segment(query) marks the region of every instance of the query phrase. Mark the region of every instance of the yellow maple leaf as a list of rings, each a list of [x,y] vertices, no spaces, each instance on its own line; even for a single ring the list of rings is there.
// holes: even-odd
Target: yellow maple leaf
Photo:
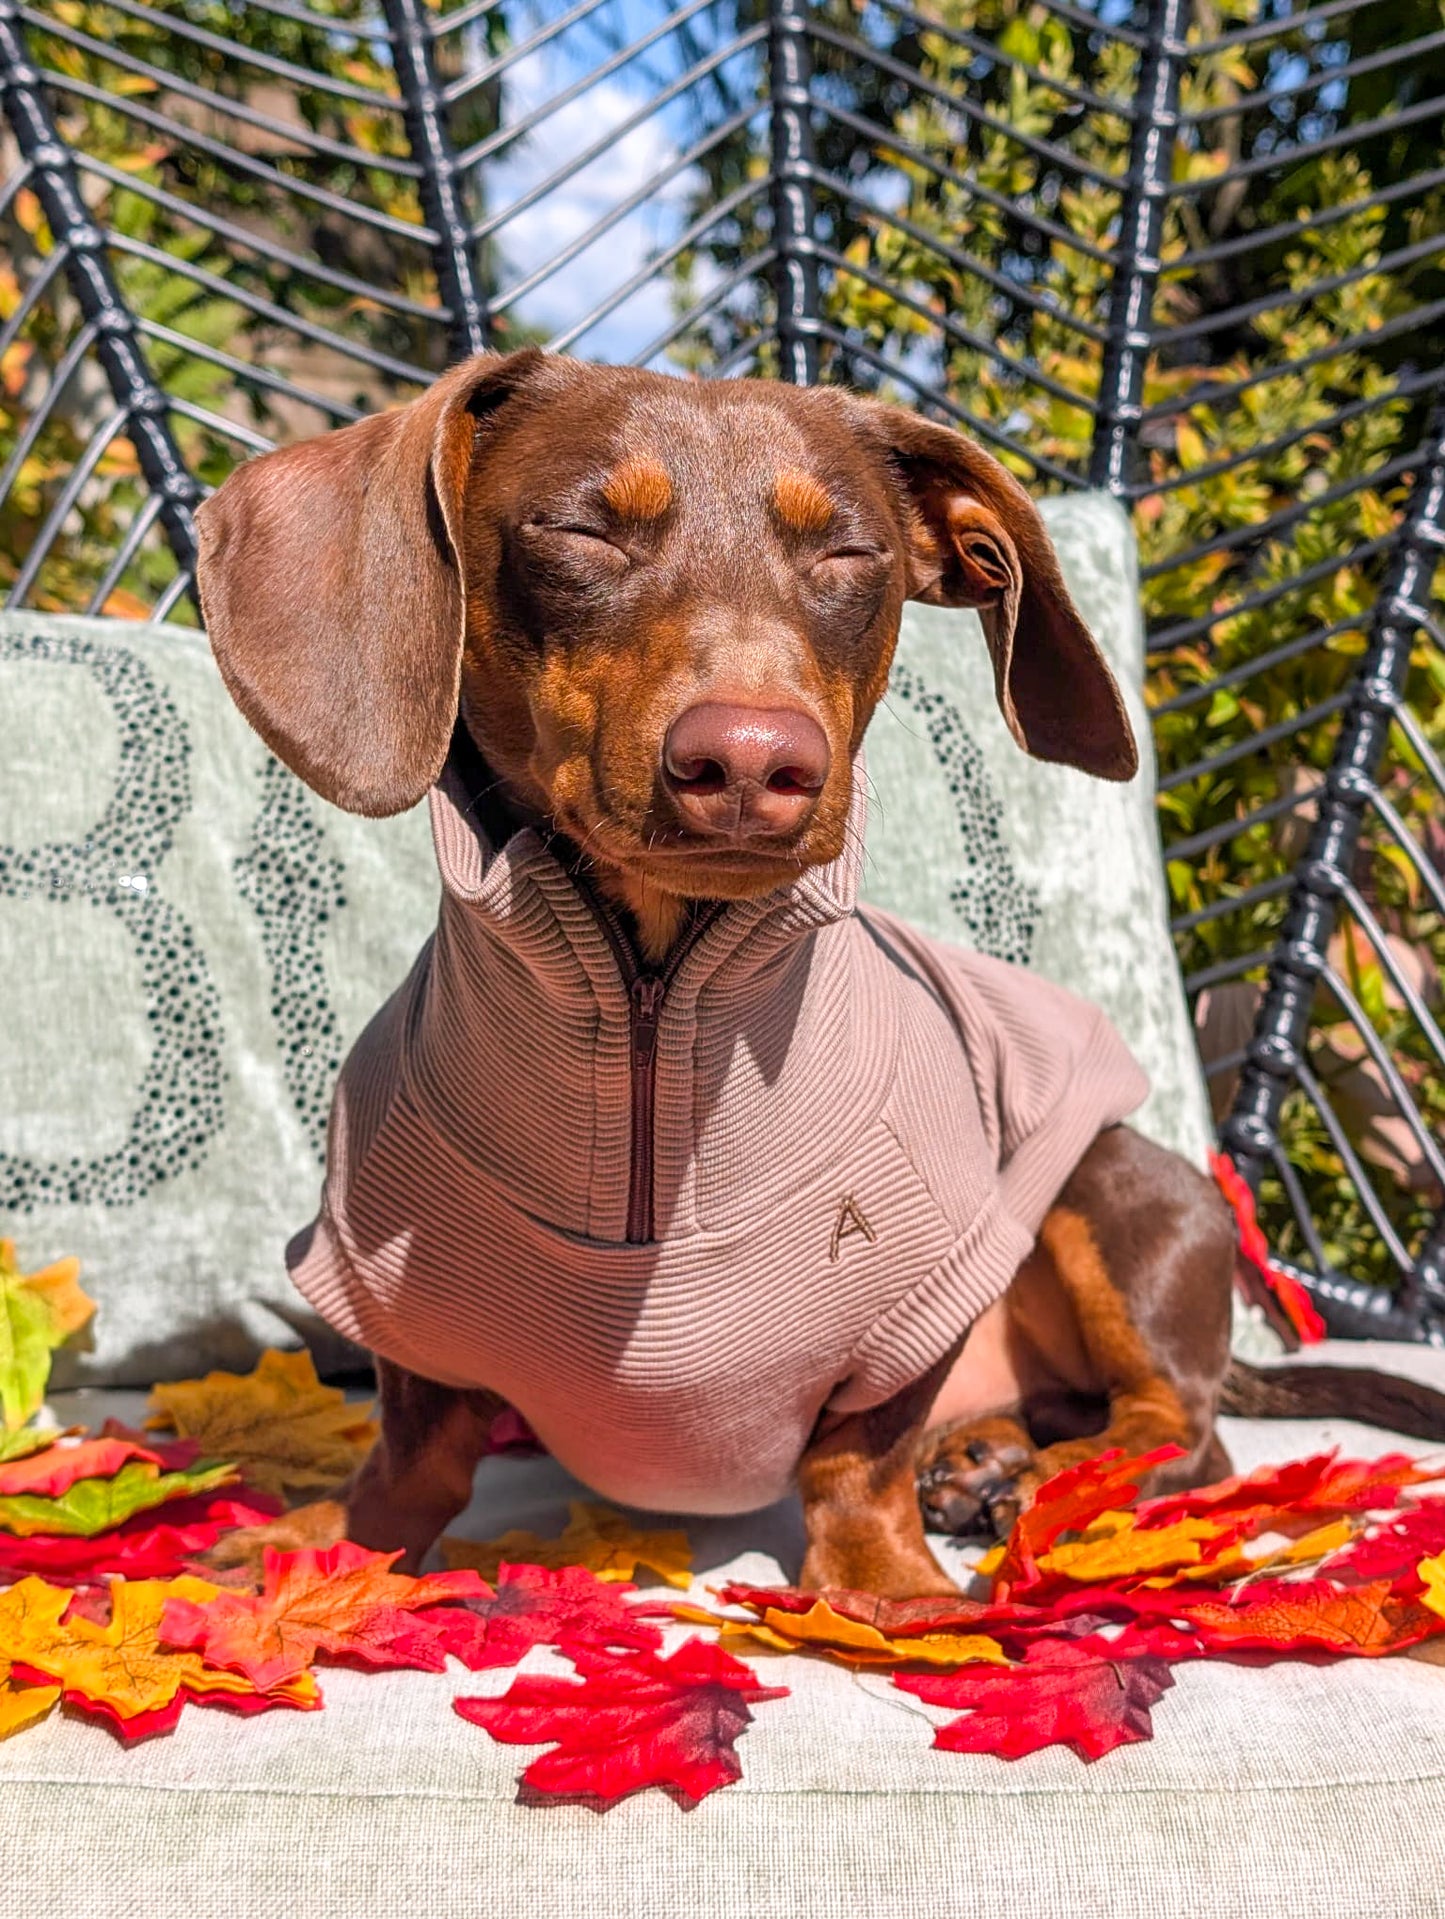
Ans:
[[[1305,1563],[1326,1557],[1350,1543],[1357,1530],[1357,1524],[1348,1516],[1341,1516],[1306,1533],[1269,1557],[1264,1563],[1268,1565]]]
[[[1143,1580],[1145,1587],[1161,1589],[1178,1584],[1224,1584],[1240,1577],[1253,1576],[1276,1568],[1321,1560],[1349,1543],[1358,1529],[1349,1517],[1341,1517],[1316,1528],[1283,1546],[1251,1551],[1236,1547],[1205,1563],[1179,1568],[1171,1573]]]
[[[986,1635],[939,1633],[891,1636],[866,1623],[846,1618],[820,1598],[803,1614],[766,1607],[758,1623],[730,1622],[723,1637],[752,1637],[789,1651],[814,1650],[847,1665],[883,1666],[918,1663],[952,1667],[975,1662],[1003,1665],[1010,1664],[998,1642]]]
[[[1433,1558],[1423,1560],[1418,1564],[1417,1571],[1424,1584],[1425,1589],[1422,1595],[1423,1605],[1445,1619],[1445,1552]]]
[[[12,1683],[12,1662],[9,1656],[11,1618],[24,1617],[24,1602],[17,1608],[7,1608],[5,1602],[10,1595],[0,1592],[0,1637],[4,1642],[4,1649],[0,1649],[0,1740],[45,1716],[60,1696],[60,1687],[17,1686]],[[68,1603],[69,1594],[61,1593],[61,1600]]]
[[[342,1391],[319,1382],[310,1354],[304,1349],[294,1352],[266,1351],[250,1375],[215,1371],[201,1379],[159,1384],[151,1391],[149,1429],[171,1429],[200,1443],[206,1456],[234,1461],[251,1487],[282,1496],[331,1488],[341,1483],[371,1448],[377,1432],[370,1405],[347,1401]]]
[[[242,1675],[207,1665],[201,1653],[165,1649],[158,1636],[166,1599],[181,1598],[200,1604],[216,1597],[220,1589],[205,1580],[185,1574],[170,1580],[111,1580],[111,1616],[103,1624],[83,1615],[62,1617],[74,1595],[31,1576],[0,1595],[0,1633],[11,1657],[58,1680],[62,1689],[113,1709],[123,1719],[168,1706],[182,1687],[193,1693],[254,1693],[257,1689]],[[312,1705],[318,1696],[314,1679],[309,1673],[274,1689],[273,1695]]]
[[[1166,1527],[1137,1529],[1132,1513],[1106,1513],[1076,1541],[1057,1546],[1039,1558],[1040,1568],[1082,1583],[1107,1583],[1116,1579],[1197,1565],[1203,1557],[1202,1545],[1229,1530],[1217,1521],[1188,1517]]]
[[[496,1540],[478,1542],[445,1535],[441,1542],[442,1557],[449,1569],[472,1568],[494,1582],[500,1563],[533,1564],[553,1569],[568,1566],[583,1566],[605,1581],[637,1580],[639,1568],[645,1568],[669,1585],[685,1589],[691,1582],[691,1548],[686,1534],[678,1530],[643,1531],[634,1527],[622,1514],[604,1505],[569,1501],[569,1523],[560,1536],[548,1541],[527,1530],[511,1530]]]
[[[44,1300],[50,1311],[56,1332],[61,1339],[67,1338],[84,1326],[95,1313],[96,1305],[78,1284],[81,1261],[72,1257],[57,1261],[24,1278],[24,1283],[29,1290]],[[14,1264],[14,1243],[0,1240],[0,1266]]]
[[[12,1687],[5,1678],[0,1680],[0,1740],[46,1716],[59,1698],[61,1689],[57,1686],[36,1686]],[[7,1663],[0,1660],[0,1672],[9,1673]]]

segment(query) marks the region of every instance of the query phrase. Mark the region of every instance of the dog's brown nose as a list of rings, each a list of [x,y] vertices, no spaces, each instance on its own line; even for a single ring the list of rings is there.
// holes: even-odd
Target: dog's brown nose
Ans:
[[[668,729],[663,752],[664,781],[687,825],[694,830],[740,837],[774,837],[799,829],[813,810],[828,775],[831,751],[822,728],[808,714],[793,708],[768,708],[704,701],[685,710]]]

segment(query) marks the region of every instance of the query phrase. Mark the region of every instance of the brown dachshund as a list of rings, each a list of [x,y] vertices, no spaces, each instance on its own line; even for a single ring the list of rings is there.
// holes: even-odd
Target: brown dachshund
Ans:
[[[529,825],[623,925],[630,950],[656,970],[720,903],[750,901],[839,856],[848,831],[855,754],[886,683],[905,599],[979,608],[1003,714],[1022,749],[1117,780],[1135,772],[1136,752],[1116,686],[1069,599],[1041,520],[1016,480],[956,432],[853,394],[748,381],[695,383],[524,352],[460,365],[412,405],[243,466],[201,512],[201,594],[217,662],[240,708],[278,755],[324,798],[361,814],[409,808],[451,767],[500,838]],[[801,1582],[907,1594],[948,1589],[923,1531],[988,1535],[1006,1528],[1043,1476],[1108,1448],[1182,1447],[1146,1490],[1201,1484],[1229,1469],[1214,1427],[1227,1381],[1259,1411],[1377,1411],[1383,1400],[1302,1367],[1272,1390],[1228,1360],[1235,1233],[1221,1197],[1194,1168],[1122,1125],[1106,1125],[1075,1163],[1010,1285],[919,1378],[867,1410],[821,1413],[795,1464],[809,1542]],[[379,1359],[382,1439],[341,1497],[281,1521],[291,1542],[350,1536],[418,1559],[466,1501],[499,1399],[483,1377],[444,1385]],[[1396,1390],[1395,1421],[1445,1435],[1445,1397]]]

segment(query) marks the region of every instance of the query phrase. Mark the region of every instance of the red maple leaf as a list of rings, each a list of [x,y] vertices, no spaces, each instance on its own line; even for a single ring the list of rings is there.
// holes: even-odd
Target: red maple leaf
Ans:
[[[88,1538],[40,1534],[19,1538],[0,1535],[0,1584],[32,1573],[60,1585],[88,1585],[118,1574],[130,1578],[169,1578],[186,1569],[190,1561],[211,1548],[228,1529],[261,1525],[281,1510],[281,1502],[250,1494],[244,1502],[222,1492],[167,1502],[164,1523],[155,1521],[155,1508],[136,1515],[111,1531]]]
[[[1438,1476],[1438,1468],[1423,1468],[1415,1458],[1397,1452],[1372,1461],[1341,1459],[1332,1452],[1234,1477],[1200,1488],[1147,1501],[1137,1507],[1137,1525],[1144,1530],[1166,1526],[1186,1517],[1237,1518],[1252,1530],[1305,1530],[1329,1516],[1396,1506],[1403,1488]]]
[[[104,1437],[60,1441],[19,1459],[0,1465],[0,1498],[19,1494],[57,1499],[79,1479],[111,1477],[129,1460],[141,1460],[158,1466],[162,1463],[157,1451],[128,1439]]]
[[[445,1670],[445,1656],[436,1631],[421,1610],[443,1602],[484,1596],[488,1590],[475,1572],[461,1571],[412,1577],[390,1571],[400,1552],[381,1555],[344,1540],[329,1549],[280,1553],[268,1548],[263,1557],[262,1593],[223,1591],[202,1605],[182,1598],[166,1601],[161,1637],[170,1646],[201,1652],[209,1663],[241,1673],[259,1689],[267,1690],[305,1670],[317,1654],[376,1667]]]
[[[1057,1474],[1040,1487],[1032,1503],[1019,1517],[1007,1542],[1004,1557],[993,1577],[993,1598],[1001,1601],[1041,1583],[1036,1560],[1065,1532],[1082,1530],[1103,1513],[1127,1507],[1135,1498],[1142,1478],[1157,1465],[1182,1456],[1183,1448],[1170,1444],[1131,1459],[1115,1448]]]
[[[1419,1590],[1421,1583],[1416,1569],[1420,1561],[1445,1552],[1445,1500],[1435,1500],[1382,1521],[1325,1561],[1329,1578],[1356,1581],[1390,1580],[1396,1590]]]
[[[1006,1671],[965,1668],[948,1674],[897,1675],[895,1685],[933,1704],[969,1709],[966,1715],[937,1729],[934,1743],[938,1748],[1018,1758],[1054,1744],[1068,1744],[1082,1759],[1094,1760],[1119,1746],[1152,1738],[1151,1708],[1174,1681],[1165,1660],[1148,1654],[1125,1655],[1123,1642],[1088,1639],[1037,1641],[1027,1648],[1023,1665]]]
[[[134,1428],[114,1418],[108,1418],[100,1428],[100,1437],[133,1442],[150,1450],[161,1462],[166,1471],[184,1471],[195,1465],[202,1455],[202,1447],[199,1440]]]
[[[519,1797],[522,1801],[568,1799],[604,1810],[630,1794],[656,1784],[687,1807],[742,1775],[734,1743],[752,1719],[748,1703],[784,1697],[788,1689],[759,1686],[753,1670],[715,1645],[693,1637],[666,1660],[651,1653],[612,1654],[580,1646],[568,1653],[583,1680],[520,1674],[500,1698],[456,1698],[457,1712],[506,1744],[555,1743],[552,1750],[532,1760],[522,1773]]]
[[[438,1646],[474,1671],[516,1664],[533,1645],[611,1647],[650,1651],[661,1645],[660,1630],[638,1614],[624,1596],[636,1589],[628,1582],[603,1582],[584,1567],[549,1568],[502,1563],[494,1590],[427,1612]]]

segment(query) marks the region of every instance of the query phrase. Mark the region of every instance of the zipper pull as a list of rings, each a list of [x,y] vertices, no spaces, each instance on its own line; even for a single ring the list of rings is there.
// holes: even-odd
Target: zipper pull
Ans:
[[[664,981],[660,977],[643,975],[634,980],[630,990],[631,1010],[632,1044],[635,1057],[641,1063],[649,1062],[655,1049],[661,1006],[665,989]]]

